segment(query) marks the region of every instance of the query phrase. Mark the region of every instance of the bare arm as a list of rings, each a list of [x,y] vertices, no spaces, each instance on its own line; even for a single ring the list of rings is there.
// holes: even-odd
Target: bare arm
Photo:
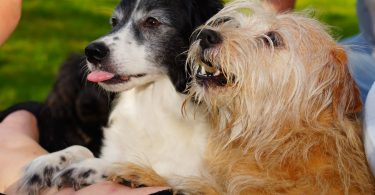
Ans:
[[[9,115],[0,125],[0,193],[5,191],[5,193],[10,195],[17,194],[15,183],[19,179],[23,172],[23,168],[32,160],[38,156],[46,154],[46,151],[37,144],[38,136],[37,121],[33,115],[24,111],[19,111]],[[122,194],[135,195],[133,194],[143,195],[150,194],[167,189],[163,187],[131,189],[127,187],[111,182],[106,182],[93,185],[76,192],[72,189],[68,188],[58,192],[56,189],[50,189],[43,193],[45,195],[88,195],[95,194],[99,195],[110,194],[116,195],[117,194]]]
[[[22,0],[1,0],[0,3],[0,45],[2,45],[8,37],[9,37],[16,27],[20,19],[21,15]]]
[[[294,9],[295,4],[296,0],[265,0],[269,3],[274,6],[277,11],[282,12],[288,11]]]

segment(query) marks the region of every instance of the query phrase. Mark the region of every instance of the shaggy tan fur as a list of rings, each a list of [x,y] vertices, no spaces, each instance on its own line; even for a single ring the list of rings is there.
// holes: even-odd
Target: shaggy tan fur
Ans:
[[[212,125],[201,178],[163,178],[151,169],[132,164],[122,164],[112,179],[118,181],[125,179],[133,182],[133,187],[141,185],[152,186],[171,186],[178,194],[204,194],[208,195],[225,194],[235,195],[264,194],[374,194],[374,180],[369,171],[362,145],[360,123],[355,114],[362,109],[358,90],[348,71],[346,54],[343,48],[337,44],[326,31],[325,27],[315,20],[300,14],[287,13],[277,14],[266,6],[256,2],[243,0],[230,3],[197,32],[207,29],[215,30],[222,36],[223,42],[202,52],[198,39],[192,46],[189,52],[189,60],[194,71],[190,95],[198,103],[199,109],[205,108]],[[196,77],[199,66],[204,67],[206,71],[214,73],[219,70],[228,83],[223,86],[210,79],[203,80]],[[207,65],[208,60],[214,67]]]
[[[225,194],[374,194],[374,181],[369,171],[363,148],[360,125],[355,113],[360,112],[361,106],[358,90],[348,71],[346,54],[343,48],[337,44],[326,31],[325,27],[315,20],[301,14],[291,13],[277,14],[266,6],[253,1],[237,1],[229,5],[199,30],[212,29],[222,36],[223,42],[212,48],[202,50],[197,39],[189,52],[189,58],[194,70],[202,66],[209,72],[221,71],[229,82],[224,86],[220,86],[209,80],[204,81],[194,80],[191,87],[191,96],[206,105],[214,129],[207,155],[207,166],[217,185],[222,187],[218,191]],[[202,61],[210,61],[214,68],[210,67]],[[196,71],[192,78],[196,78]]]

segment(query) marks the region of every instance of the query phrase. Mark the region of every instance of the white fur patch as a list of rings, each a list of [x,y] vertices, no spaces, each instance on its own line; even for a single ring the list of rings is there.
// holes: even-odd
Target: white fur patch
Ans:
[[[185,117],[182,114],[181,109],[185,96],[176,92],[168,77],[165,76],[154,83],[142,88],[137,88],[122,93],[115,108],[110,117],[110,126],[104,130],[105,134],[104,147],[102,151],[102,158],[112,162],[130,162],[148,166],[152,168],[159,174],[164,177],[181,176],[200,176],[202,169],[202,162],[207,143],[209,127],[205,121],[205,117],[201,116],[197,113],[194,118],[191,114]]]
[[[147,14],[140,10],[139,12],[137,8],[140,1],[138,0],[136,4],[135,8],[131,14],[131,19],[120,29],[97,40],[96,42],[103,42],[110,48],[110,62],[109,66],[111,66],[114,72],[119,75],[147,75],[139,78],[130,78],[130,80],[126,82],[117,84],[112,84],[98,83],[106,90],[114,92],[119,92],[128,90],[138,86],[146,84],[155,80],[159,75],[163,75],[168,71],[164,68],[156,65],[149,59],[150,52],[146,45],[138,43],[136,37],[133,27],[137,25],[136,23],[142,19]],[[119,10],[114,12],[113,17],[122,18],[123,12]],[[91,71],[96,68],[88,61],[88,66]]]
[[[35,195],[39,194],[40,190],[48,187],[53,186],[52,180],[55,175],[60,171],[64,169],[70,165],[70,164],[79,162],[85,159],[93,158],[94,156],[89,150],[81,146],[72,146],[66,149],[39,157],[32,161],[26,168],[23,177],[19,180],[18,185],[18,193],[22,194]]]
[[[54,177],[52,182],[54,186],[63,187],[72,187],[77,190],[89,185],[100,182],[103,182],[107,180],[108,176],[113,174],[110,163],[102,159],[94,158],[90,158],[70,165],[60,172]]]

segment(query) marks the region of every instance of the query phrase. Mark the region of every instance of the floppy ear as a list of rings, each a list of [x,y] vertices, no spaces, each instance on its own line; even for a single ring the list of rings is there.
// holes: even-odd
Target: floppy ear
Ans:
[[[185,0],[181,1],[186,12],[181,13],[184,20],[183,25],[184,23],[183,31],[180,32],[185,39],[186,49],[187,49],[190,43],[190,38],[195,29],[201,25],[203,25],[207,20],[218,12],[223,8],[224,4],[221,0]],[[170,76],[177,90],[182,93],[186,93],[187,88],[186,87],[186,83],[189,83],[191,79],[189,75],[191,70],[188,68],[188,74],[184,72],[178,71],[181,70],[176,68],[176,71],[172,70]],[[175,60],[180,66],[185,67],[186,55],[178,55]]]
[[[353,114],[361,111],[362,105],[360,94],[359,90],[349,71],[348,64],[348,59],[344,48],[339,46],[335,46],[333,50],[331,51],[330,56],[330,65],[334,66],[333,68],[337,73],[336,81],[333,87],[333,95],[332,99],[333,103],[333,109],[334,113]]]
[[[205,23],[210,18],[213,16],[223,8],[224,4],[222,0],[192,0],[192,5],[191,16],[192,26],[195,28]]]

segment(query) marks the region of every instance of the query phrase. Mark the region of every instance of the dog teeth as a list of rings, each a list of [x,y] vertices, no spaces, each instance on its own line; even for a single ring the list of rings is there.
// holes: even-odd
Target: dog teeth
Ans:
[[[205,69],[206,68],[202,66],[201,69],[201,73],[202,75],[206,75],[207,74]]]
[[[214,73],[210,72],[207,72],[206,68],[204,67],[206,66],[198,66],[198,68],[196,70],[197,74],[198,74],[202,76],[209,77],[215,77],[220,75],[221,73],[221,71],[220,70],[216,70]]]
[[[205,68],[203,66],[199,66],[197,70],[197,72],[198,74],[203,76],[207,76],[207,74]]]

